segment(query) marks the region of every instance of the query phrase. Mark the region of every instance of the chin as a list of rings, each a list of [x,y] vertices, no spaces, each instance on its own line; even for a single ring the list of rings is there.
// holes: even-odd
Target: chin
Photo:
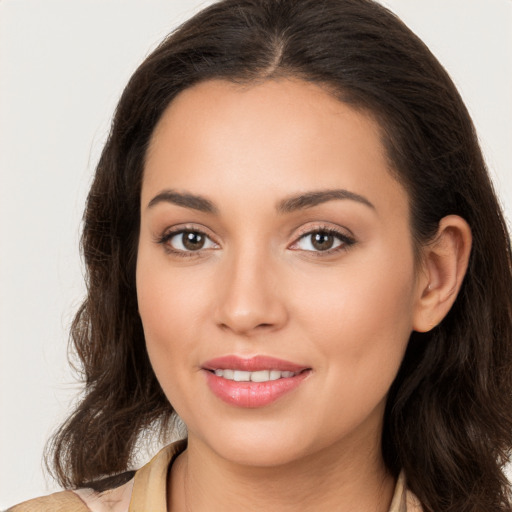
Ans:
[[[328,439],[324,437],[321,443],[316,443],[312,440],[308,442],[308,437],[304,431],[302,422],[299,418],[290,423],[283,420],[263,420],[254,420],[228,425],[216,425],[203,434],[196,435],[189,430],[189,436],[194,436],[219,456],[227,461],[244,466],[259,467],[276,467],[292,463],[325,448],[325,443],[330,444]]]
[[[216,439],[215,444],[212,448],[224,459],[241,466],[266,468],[283,466],[294,462],[304,457],[305,453],[304,447],[300,447],[296,442],[291,443],[279,437],[275,437],[272,439],[267,439],[261,438],[253,440],[240,440],[240,442],[233,442]]]

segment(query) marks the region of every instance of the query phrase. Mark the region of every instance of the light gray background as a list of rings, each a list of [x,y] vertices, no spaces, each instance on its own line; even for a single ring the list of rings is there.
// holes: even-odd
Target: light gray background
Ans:
[[[0,0],[0,509],[14,503],[58,489],[43,475],[41,458],[44,441],[69,410],[70,401],[79,389],[66,362],[67,331],[84,291],[78,247],[80,217],[91,176],[107,133],[115,103],[134,68],[170,29],[209,2],[177,0]],[[490,169],[509,219],[512,213],[512,0],[383,0],[426,42],[453,76],[474,118]]]

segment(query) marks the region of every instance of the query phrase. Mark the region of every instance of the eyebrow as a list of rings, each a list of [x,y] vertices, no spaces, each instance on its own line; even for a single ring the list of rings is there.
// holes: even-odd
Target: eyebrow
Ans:
[[[314,191],[290,197],[279,202],[277,206],[278,213],[290,213],[298,210],[310,208],[323,203],[333,200],[352,200],[367,206],[375,211],[375,206],[367,199],[363,196],[344,189],[330,189],[328,190]]]
[[[181,193],[171,190],[164,190],[155,196],[148,204],[148,208],[151,208],[160,203],[165,202],[207,213],[217,214],[218,210],[211,201],[201,196],[185,193]]]
[[[290,213],[303,209],[307,209],[332,200],[352,200],[367,206],[375,210],[374,206],[369,200],[362,196],[344,189],[329,189],[331,190],[312,191],[287,198],[279,202],[276,208],[278,212],[283,214]],[[218,214],[218,208],[208,199],[201,196],[188,193],[182,193],[171,190],[164,190],[155,196],[148,204],[149,209],[160,203],[165,202],[207,213]]]

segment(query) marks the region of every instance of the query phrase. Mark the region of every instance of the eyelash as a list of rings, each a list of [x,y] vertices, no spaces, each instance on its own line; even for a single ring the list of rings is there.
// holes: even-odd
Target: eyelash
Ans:
[[[166,231],[160,236],[156,240],[157,243],[163,245],[166,252],[179,257],[198,257],[204,249],[200,249],[196,251],[175,249],[168,243],[173,237],[187,233],[198,234],[218,245],[205,231],[196,227],[188,227],[186,226],[175,229]]]
[[[302,240],[313,235],[320,234],[332,236],[337,239],[340,243],[338,246],[322,251],[319,250],[315,251],[314,250],[306,251],[315,257],[323,257],[332,255],[342,251],[347,251],[356,243],[356,239],[334,228],[326,226],[318,226],[318,227],[306,229],[299,235],[295,242],[293,242],[292,246],[297,244]],[[297,251],[301,249],[293,249]]]
[[[310,253],[317,257],[321,257],[334,254],[341,251],[346,251],[357,242],[355,239],[338,230],[331,227],[323,226],[319,226],[312,229],[304,230],[289,247],[292,247],[309,236],[318,234],[322,234],[335,237],[340,243],[338,246],[324,251],[318,250],[305,250],[304,252]],[[197,234],[206,238],[216,245],[218,245],[206,232],[196,227],[184,227],[165,232],[155,240],[157,243],[163,245],[166,251],[171,254],[181,257],[196,257],[200,255],[203,250],[210,250],[201,248],[196,251],[176,249],[170,246],[169,242],[173,237],[187,233]],[[299,249],[291,249],[294,250],[301,250]]]

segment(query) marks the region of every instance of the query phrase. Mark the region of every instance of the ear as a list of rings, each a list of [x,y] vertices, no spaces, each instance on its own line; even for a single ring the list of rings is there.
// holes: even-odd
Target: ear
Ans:
[[[417,298],[413,321],[413,329],[419,332],[427,332],[440,323],[452,306],[460,289],[468,264],[472,239],[470,227],[464,219],[455,215],[450,215],[445,217],[440,221],[438,231],[434,240],[422,248],[422,270],[418,278]]]

